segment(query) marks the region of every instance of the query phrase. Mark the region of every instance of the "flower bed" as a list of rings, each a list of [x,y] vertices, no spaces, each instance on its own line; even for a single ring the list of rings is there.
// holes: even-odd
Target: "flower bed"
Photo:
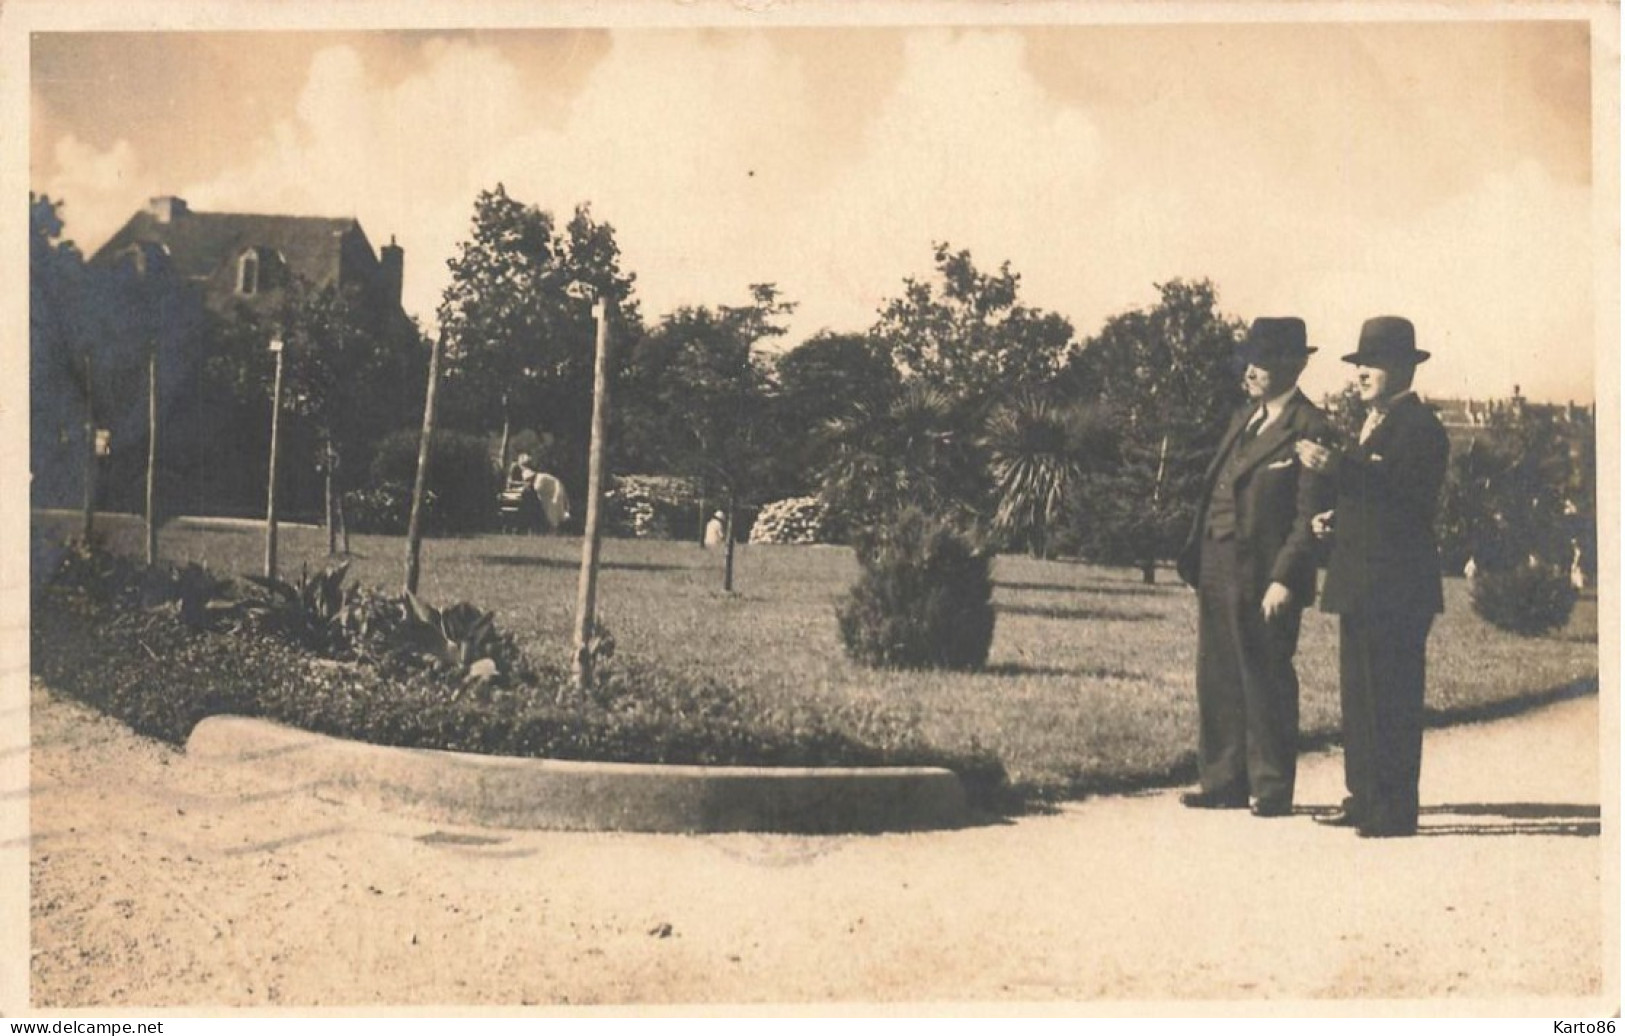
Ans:
[[[141,733],[179,744],[207,715],[232,714],[268,718],[310,731],[377,744],[525,757],[625,762],[784,766],[945,766],[960,773],[973,800],[990,801],[1002,782],[1003,770],[987,756],[955,757],[923,746],[880,715],[826,717],[801,704],[764,705],[719,683],[606,657],[593,687],[578,692],[563,665],[536,663],[491,627],[489,614],[465,604],[438,611],[421,602],[343,586],[342,568],[282,586],[219,579],[196,567],[147,569],[99,552],[76,551],[33,599],[31,633],[33,669],[49,687],[100,708]],[[860,743],[843,729],[881,732],[880,744]]]

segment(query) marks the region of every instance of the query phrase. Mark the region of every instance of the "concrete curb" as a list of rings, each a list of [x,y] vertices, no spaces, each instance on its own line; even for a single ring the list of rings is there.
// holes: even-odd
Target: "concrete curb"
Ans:
[[[946,769],[919,767],[877,768],[785,768],[623,764],[489,756],[457,752],[379,746],[334,738],[251,718],[218,715],[199,722],[186,743],[188,756],[216,763],[244,765],[305,784],[324,796],[448,824],[527,829],[690,833],[740,831],[798,833],[872,832],[956,827],[968,822],[965,795],[958,777]]]

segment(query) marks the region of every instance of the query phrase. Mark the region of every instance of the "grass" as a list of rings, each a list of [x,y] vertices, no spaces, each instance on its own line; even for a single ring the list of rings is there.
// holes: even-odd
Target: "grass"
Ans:
[[[879,711],[947,753],[989,750],[1002,761],[1014,788],[1026,798],[1051,799],[1186,780],[1194,774],[1196,597],[1164,570],[1155,586],[1141,584],[1137,571],[1005,556],[995,563],[997,621],[988,672],[970,673],[871,671],[848,660],[839,646],[835,604],[857,577],[856,561],[845,548],[746,546],[736,551],[736,594],[722,594],[722,553],[669,541],[605,540],[598,598],[600,617],[616,637],[619,653],[669,669],[718,679],[765,703],[808,702],[867,716]],[[1447,609],[1430,639],[1428,705],[1433,723],[1480,719],[1557,697],[1596,691],[1598,666],[1596,597],[1583,598],[1566,628],[1548,637],[1520,638],[1493,629],[1471,612],[1463,580],[1446,580]],[[425,541],[420,596],[440,606],[464,599],[494,611],[534,657],[567,654],[577,590],[579,539],[496,536]],[[1336,618],[1313,610],[1305,615],[1298,657],[1305,743],[1329,744],[1338,727]],[[257,573],[264,560],[261,528],[181,521],[160,530],[160,554],[174,561],[199,560],[222,572]],[[404,543],[397,537],[352,536],[351,576],[363,584],[398,590],[404,573]],[[278,544],[283,576],[327,565],[325,534],[316,528],[283,526]],[[109,515],[100,525],[113,548],[136,555],[142,546],[140,522]],[[72,516],[36,516],[36,528],[66,534],[76,529]]]

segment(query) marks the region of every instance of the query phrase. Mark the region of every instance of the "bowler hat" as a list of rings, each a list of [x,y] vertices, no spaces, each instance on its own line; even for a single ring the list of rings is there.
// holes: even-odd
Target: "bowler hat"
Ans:
[[[1294,317],[1260,317],[1253,322],[1244,338],[1236,347],[1236,355],[1247,363],[1266,363],[1305,358],[1317,350],[1307,345],[1306,325],[1302,319]]]
[[[1417,365],[1427,360],[1431,353],[1416,349],[1414,325],[1408,320],[1397,316],[1380,316],[1369,319],[1363,324],[1356,352],[1343,356],[1343,361],[1361,366],[1381,368]]]

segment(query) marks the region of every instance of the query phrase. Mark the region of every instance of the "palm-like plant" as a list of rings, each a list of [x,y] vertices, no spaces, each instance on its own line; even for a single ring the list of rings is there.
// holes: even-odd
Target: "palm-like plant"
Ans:
[[[1110,420],[1100,408],[1060,400],[1044,395],[1025,393],[997,407],[988,418],[984,440],[998,504],[993,519],[994,530],[1015,538],[1025,536],[1034,556],[1046,556],[1049,530],[1059,519],[1070,491],[1085,474],[1106,464],[1116,446]]]

